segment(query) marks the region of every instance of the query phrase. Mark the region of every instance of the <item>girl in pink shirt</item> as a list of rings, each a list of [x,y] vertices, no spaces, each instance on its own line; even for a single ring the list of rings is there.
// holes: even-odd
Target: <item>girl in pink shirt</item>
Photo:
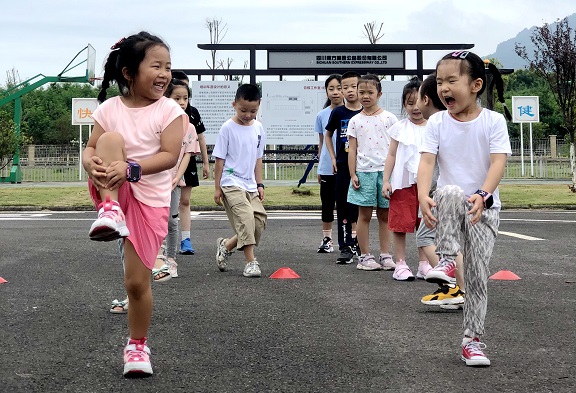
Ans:
[[[130,337],[124,351],[124,375],[151,375],[152,371],[146,339],[152,313],[152,298],[150,272],[161,244],[167,232],[172,180],[170,171],[177,163],[183,136],[188,126],[188,118],[175,101],[164,97],[164,93],[171,79],[171,63],[169,49],[161,39],[146,32],[141,32],[119,41],[113,46],[105,65],[102,87],[98,97],[101,104],[93,115],[95,125],[82,157],[83,165],[88,174],[90,194],[99,211],[97,220],[92,224],[89,235],[92,240],[107,241],[124,238],[125,284],[130,305],[128,314]],[[112,81],[118,85],[121,95],[106,101],[106,92]]]

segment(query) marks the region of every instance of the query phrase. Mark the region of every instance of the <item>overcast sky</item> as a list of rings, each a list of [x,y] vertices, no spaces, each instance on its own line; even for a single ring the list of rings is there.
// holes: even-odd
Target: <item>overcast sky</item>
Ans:
[[[222,43],[320,43],[369,43],[363,35],[363,25],[369,21],[383,22],[385,34],[379,43],[475,43],[475,52],[482,56],[495,52],[497,44],[513,37],[522,29],[563,18],[576,12],[576,1],[560,0],[478,0],[474,1],[440,0],[387,1],[383,0],[346,1],[338,0],[160,0],[99,0],[88,2],[73,0],[4,0],[0,14],[0,85],[6,84],[6,71],[15,68],[23,81],[40,73],[49,76],[57,75],[79,51],[89,43],[96,49],[96,75],[102,75],[102,65],[111,45],[122,37],[143,30],[159,35],[170,45],[174,68],[205,68],[209,53],[196,48],[198,43],[209,43],[209,35],[205,25],[206,18],[221,18],[227,25],[228,31]],[[223,52],[219,56],[234,58],[233,68],[242,68],[245,53]],[[424,57],[430,68],[438,58]],[[258,56],[257,67],[264,68],[263,56]],[[66,75],[75,76],[82,75],[82,71],[75,71]]]

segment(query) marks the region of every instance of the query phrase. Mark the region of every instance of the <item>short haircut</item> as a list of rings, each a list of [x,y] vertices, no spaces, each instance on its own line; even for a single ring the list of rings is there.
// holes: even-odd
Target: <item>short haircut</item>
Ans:
[[[381,82],[379,77],[377,75],[373,74],[368,74],[361,76],[361,77],[358,82],[358,85],[362,84],[360,83],[365,83],[372,84],[377,88],[377,92],[380,93],[382,90]]]
[[[241,99],[248,101],[260,101],[262,96],[260,90],[257,85],[251,84],[243,84],[239,86],[236,92],[235,99],[237,101]]]
[[[419,90],[420,98],[427,96],[431,100],[434,107],[439,110],[445,110],[446,108],[440,99],[438,95],[437,88],[436,75],[437,74],[433,73],[426,78],[422,83]]]
[[[343,73],[341,78],[342,80],[350,78],[356,78],[360,79],[361,77],[361,76],[358,72],[352,71],[348,71],[344,73]]]

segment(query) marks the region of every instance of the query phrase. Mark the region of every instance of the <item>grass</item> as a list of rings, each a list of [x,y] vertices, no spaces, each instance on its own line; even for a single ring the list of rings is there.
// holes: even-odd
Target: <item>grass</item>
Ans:
[[[0,207],[6,209],[12,207],[17,208],[30,207],[48,209],[93,209],[86,187],[4,187],[0,186]],[[500,186],[500,194],[504,208],[576,208],[576,194],[569,191],[568,185],[550,184],[534,184],[530,185],[504,184]],[[266,188],[264,205],[268,207],[301,208],[309,207],[320,208],[319,185],[307,185],[299,188],[288,186],[270,186]],[[193,189],[191,197],[191,207],[199,209],[218,209],[213,200],[213,186],[201,186]]]

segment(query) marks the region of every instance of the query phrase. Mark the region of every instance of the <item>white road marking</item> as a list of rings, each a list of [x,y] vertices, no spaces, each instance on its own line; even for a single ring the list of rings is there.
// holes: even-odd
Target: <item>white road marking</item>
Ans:
[[[498,233],[502,235],[504,235],[521,239],[525,240],[536,241],[541,240],[545,240],[545,239],[534,237],[529,236],[511,232],[499,231]]]

